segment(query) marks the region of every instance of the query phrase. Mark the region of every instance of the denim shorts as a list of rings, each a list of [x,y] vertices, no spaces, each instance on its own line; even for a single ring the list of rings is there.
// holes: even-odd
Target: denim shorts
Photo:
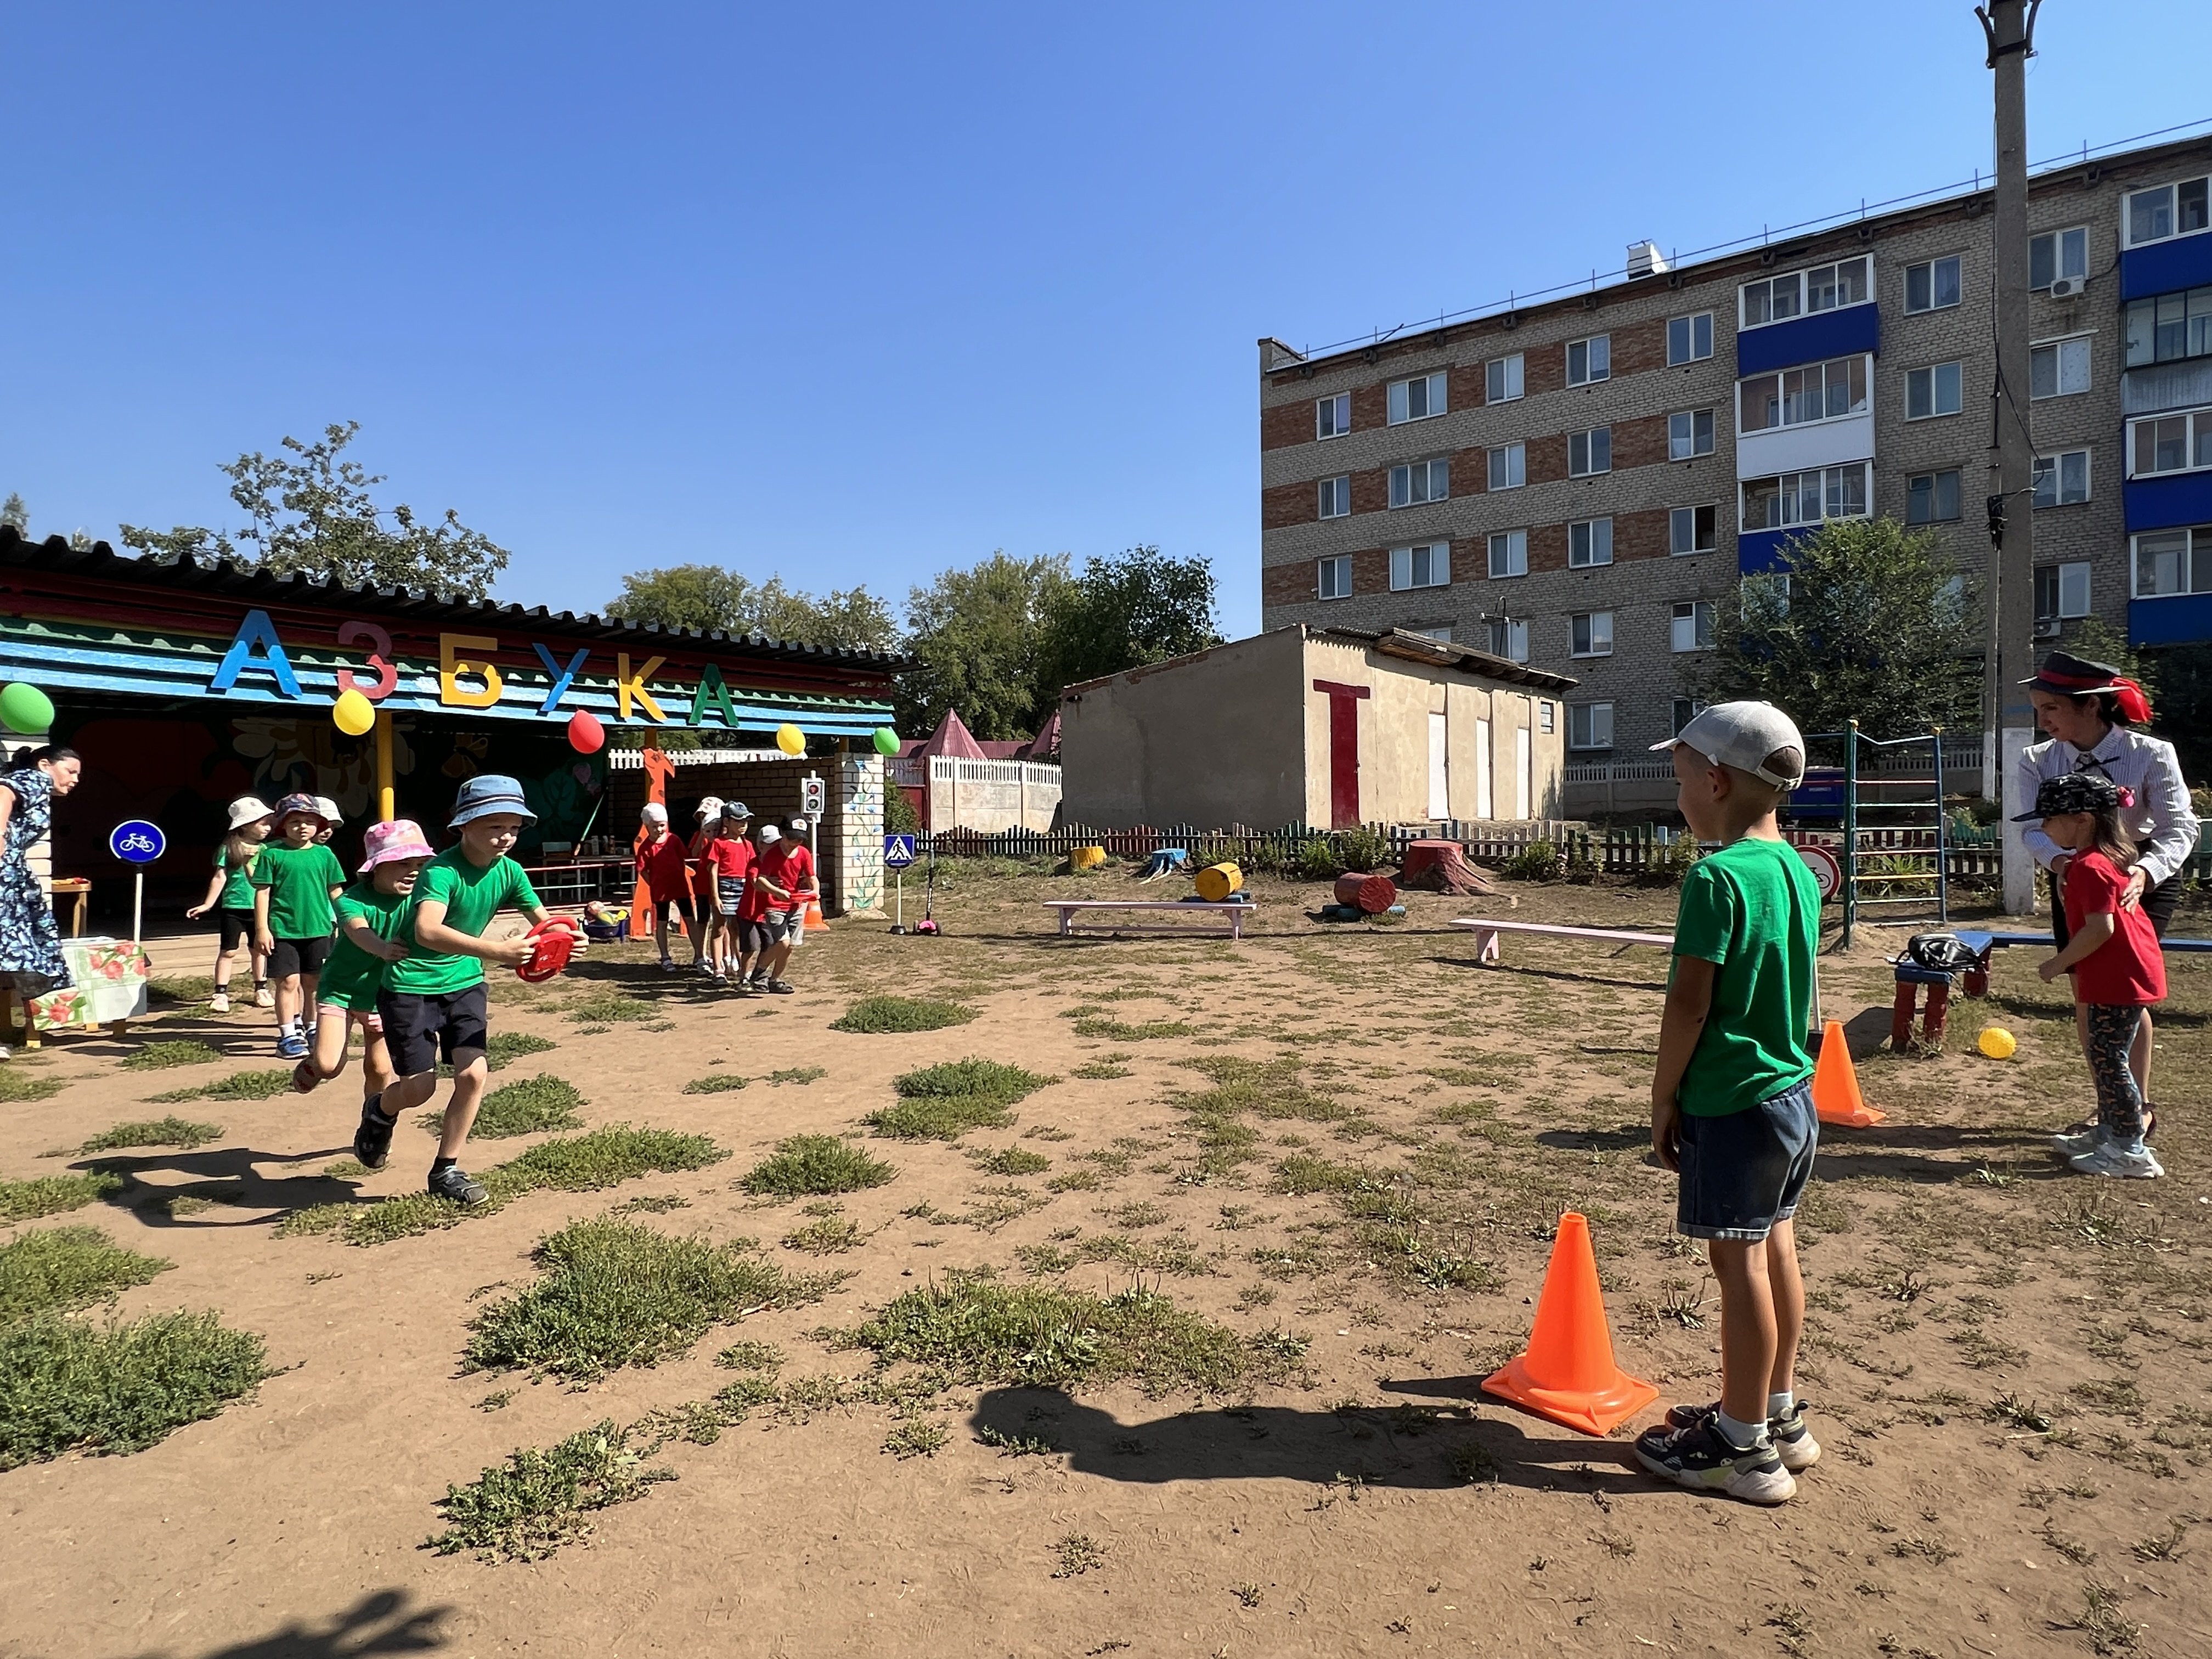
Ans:
[[[1689,1237],[1758,1242],[1765,1238],[1775,1223],[1792,1218],[1812,1170],[1818,1146],[1819,1127],[1808,1079],[1749,1109],[1722,1116],[1681,1115],[1679,1148],[1678,1231]]]

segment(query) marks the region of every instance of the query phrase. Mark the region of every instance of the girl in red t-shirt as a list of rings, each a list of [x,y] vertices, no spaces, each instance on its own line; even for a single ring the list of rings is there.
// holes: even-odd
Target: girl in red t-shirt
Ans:
[[[2042,781],[2033,810],[2020,821],[2040,818],[2045,834],[2070,854],[2063,897],[2070,942],[2038,967],[2045,982],[2071,973],[2079,1025],[2098,1100],[2098,1125],[2078,1134],[2059,1136],[2056,1143],[2075,1170],[2084,1174],[2154,1179],[2165,1172],[2145,1145],[2146,1109],[2130,1062],[2130,1049],[2144,1009],[2166,1000],[2167,988],[2161,951],[2151,918],[2125,902],[2136,852],[2118,812],[2132,803],[2129,793],[2099,774],[2078,772]]]

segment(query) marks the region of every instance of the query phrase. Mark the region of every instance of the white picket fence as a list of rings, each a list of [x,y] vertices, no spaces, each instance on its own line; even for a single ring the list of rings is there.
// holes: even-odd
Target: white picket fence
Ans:
[[[925,830],[933,833],[961,830],[988,834],[1016,830],[1040,831],[1050,830],[1062,798],[1062,769],[1057,764],[1031,762],[981,760],[936,756],[901,757],[887,762],[887,781],[894,786],[926,793],[921,815]]]

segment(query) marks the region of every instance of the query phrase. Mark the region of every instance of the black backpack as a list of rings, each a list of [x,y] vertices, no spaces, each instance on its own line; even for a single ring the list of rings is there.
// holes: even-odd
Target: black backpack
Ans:
[[[1954,973],[1980,965],[1980,957],[1951,933],[1927,933],[1912,935],[1908,941],[1905,955],[1914,965],[1934,971]]]

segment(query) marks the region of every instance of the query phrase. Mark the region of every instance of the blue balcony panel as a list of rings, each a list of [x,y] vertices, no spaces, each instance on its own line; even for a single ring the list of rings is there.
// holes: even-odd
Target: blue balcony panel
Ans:
[[[2212,593],[2131,600],[2129,611],[2129,641],[2135,647],[2212,642]]]
[[[1740,532],[1737,540],[1739,569],[1741,575],[1760,574],[1784,569],[1783,551],[1786,543],[1806,532],[1807,526],[1794,526],[1784,529]]]
[[[1880,307],[1872,302],[1738,332],[1735,336],[1739,377],[1861,352],[1880,353]]]
[[[2202,524],[2212,524],[2212,471],[2198,471],[2168,477],[2131,479],[2124,485],[2125,529],[2130,533]]]
[[[2154,296],[2212,283],[2212,233],[2200,233],[2122,252],[2120,264],[2122,301]]]

